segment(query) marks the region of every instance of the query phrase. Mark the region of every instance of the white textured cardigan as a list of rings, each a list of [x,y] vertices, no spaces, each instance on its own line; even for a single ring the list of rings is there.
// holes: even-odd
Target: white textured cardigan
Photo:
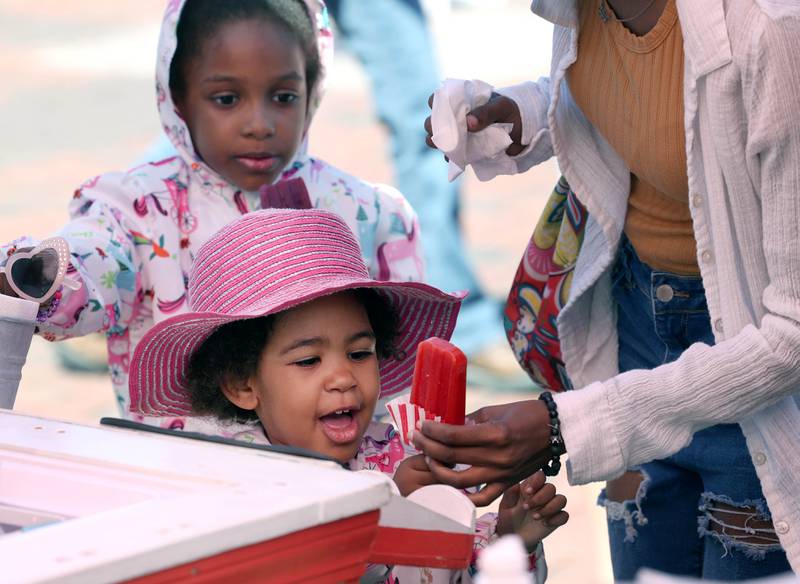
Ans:
[[[632,466],[671,455],[689,443],[694,432],[716,423],[737,422],[741,425],[772,514],[777,533],[795,571],[800,571],[800,258],[800,0],[677,0],[685,51],[685,121],[690,201],[700,266],[716,340],[715,347],[695,343],[676,362],[648,371],[639,370],[618,375],[616,319],[612,301],[609,272],[624,224],[629,188],[629,169],[573,102],[564,75],[577,56],[577,0],[534,0],[531,10],[555,24],[551,78],[498,90],[518,101],[523,117],[523,142],[531,146],[515,158],[519,173],[555,154],[567,180],[591,214],[575,273],[570,299],[557,321],[567,370],[577,390],[556,396],[569,457],[569,479],[574,484],[613,478]]]

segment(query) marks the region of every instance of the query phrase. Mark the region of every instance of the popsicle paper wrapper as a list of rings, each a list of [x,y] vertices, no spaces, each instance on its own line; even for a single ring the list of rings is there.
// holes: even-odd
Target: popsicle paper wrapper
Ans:
[[[386,403],[386,407],[391,417],[396,430],[401,436],[404,443],[408,445],[412,445],[410,438],[411,434],[411,430],[416,428],[421,420],[441,421],[441,417],[435,416],[431,413],[427,412],[422,408],[410,402],[410,395],[404,394]]]
[[[465,420],[466,378],[467,357],[454,345],[442,339],[433,337],[424,341],[418,346],[411,393],[397,397],[386,404],[388,410],[396,428],[405,443],[410,445],[411,430],[417,427],[422,420],[440,421],[450,424],[463,425]]]

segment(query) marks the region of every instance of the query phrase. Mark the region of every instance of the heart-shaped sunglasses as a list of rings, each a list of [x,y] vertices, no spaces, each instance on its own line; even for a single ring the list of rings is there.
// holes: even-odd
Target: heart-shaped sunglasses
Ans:
[[[69,248],[66,240],[60,237],[54,237],[45,240],[31,250],[20,250],[10,255],[4,265],[0,267],[0,273],[5,273],[7,282],[11,288],[19,297],[39,303],[45,303],[62,285],[75,290],[81,288],[81,283],[65,276],[69,265]]]

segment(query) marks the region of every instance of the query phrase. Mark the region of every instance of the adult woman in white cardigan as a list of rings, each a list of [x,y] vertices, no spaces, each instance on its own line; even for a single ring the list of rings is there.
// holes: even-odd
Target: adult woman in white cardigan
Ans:
[[[612,479],[600,500],[607,506],[615,576],[628,580],[640,566],[711,579],[735,580],[800,568],[800,164],[800,5],[795,0],[534,0],[532,10],[555,24],[551,78],[505,88],[466,118],[469,130],[477,131],[496,121],[513,123],[508,151],[520,173],[553,155],[589,215],[569,297],[557,321],[562,355],[572,386],[579,389],[554,395],[555,408],[538,399],[483,409],[472,416],[479,424],[460,428],[426,422],[415,437],[437,478],[458,487],[486,483],[478,502],[487,502],[550,459],[551,420],[559,421],[572,484]],[[473,465],[460,473],[447,467],[455,462]]]

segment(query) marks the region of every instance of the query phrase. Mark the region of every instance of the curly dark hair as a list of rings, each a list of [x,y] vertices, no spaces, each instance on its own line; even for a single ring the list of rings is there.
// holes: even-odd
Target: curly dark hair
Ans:
[[[227,399],[221,388],[224,382],[234,383],[246,380],[256,374],[261,356],[276,322],[280,318],[281,314],[236,321],[221,326],[192,354],[186,375],[186,382],[190,394],[192,410],[195,415],[211,415],[220,420],[250,421],[258,419],[255,412],[237,407]],[[394,344],[398,329],[398,315],[389,300],[379,292],[365,287],[351,291],[364,307],[376,340],[376,353],[379,358],[395,355],[396,351]]]
[[[189,65],[194,58],[201,54],[207,41],[215,36],[223,25],[244,20],[259,19],[280,25],[297,40],[305,58],[305,75],[309,94],[316,85],[321,73],[321,63],[314,20],[304,0],[187,0],[182,10],[177,26],[177,47],[170,66],[169,86],[174,98],[179,98],[186,93],[186,77]]]

